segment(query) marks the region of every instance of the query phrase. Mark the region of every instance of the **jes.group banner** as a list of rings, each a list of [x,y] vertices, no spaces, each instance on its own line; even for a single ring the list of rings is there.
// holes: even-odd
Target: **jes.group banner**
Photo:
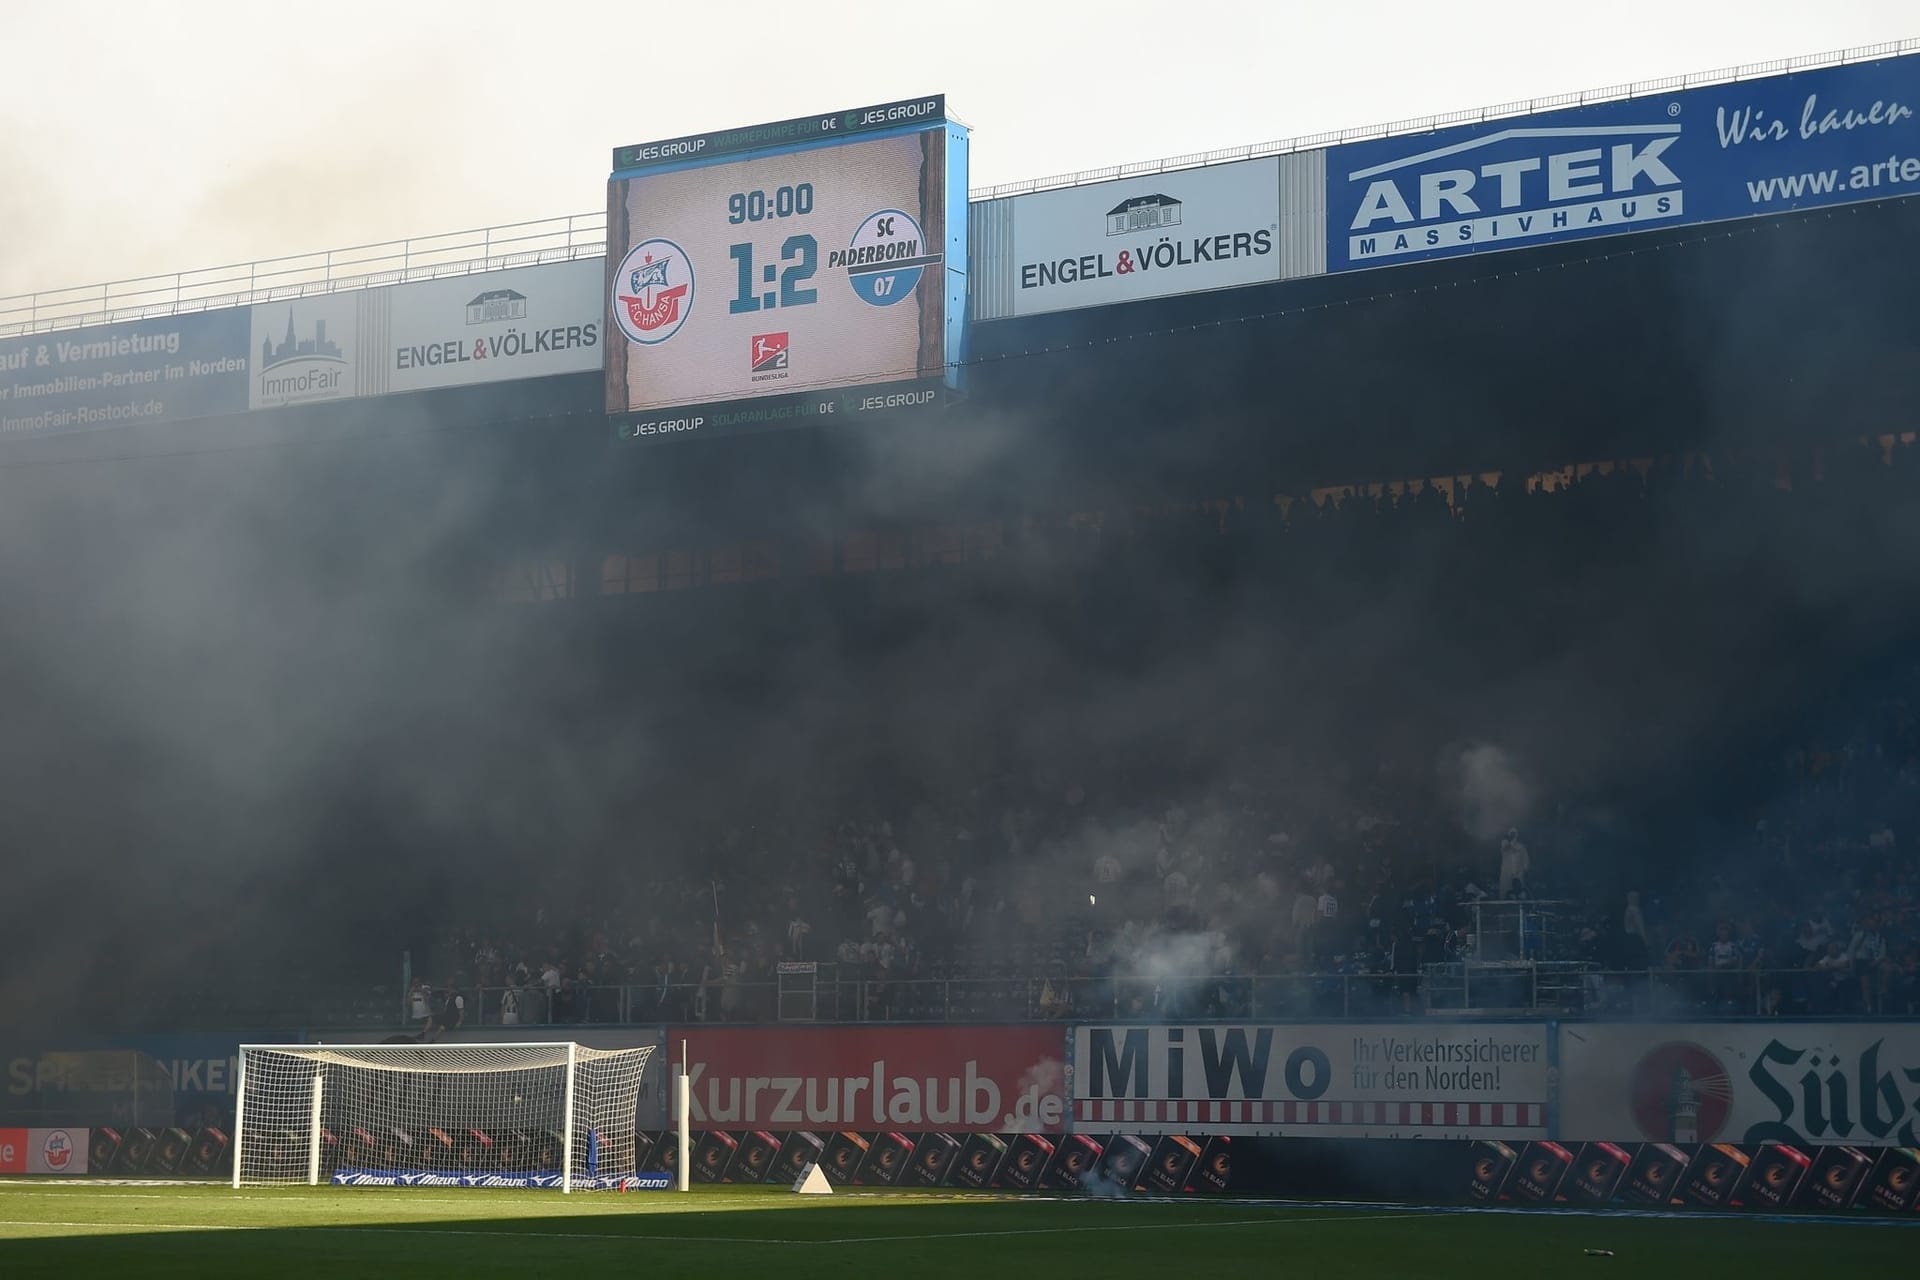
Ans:
[[[1327,159],[1327,269],[1335,271],[1920,194],[1920,54],[1903,57],[1642,97],[1336,147]]]

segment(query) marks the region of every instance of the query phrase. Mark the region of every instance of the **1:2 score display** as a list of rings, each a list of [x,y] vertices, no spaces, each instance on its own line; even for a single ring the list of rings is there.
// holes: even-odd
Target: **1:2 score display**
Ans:
[[[749,241],[729,246],[729,254],[736,262],[738,283],[736,296],[728,302],[729,314],[739,315],[777,307],[787,308],[812,304],[817,301],[817,289],[799,287],[815,275],[817,267],[817,243],[812,235],[798,234],[786,238],[781,250],[781,262],[789,264],[777,271],[779,291],[770,288],[763,294],[755,293],[754,246]],[[761,282],[771,287],[776,279],[776,266],[768,265],[762,269]]]

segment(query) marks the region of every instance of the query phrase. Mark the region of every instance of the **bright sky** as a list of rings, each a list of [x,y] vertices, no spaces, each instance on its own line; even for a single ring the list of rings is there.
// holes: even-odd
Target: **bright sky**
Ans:
[[[940,92],[974,130],[972,187],[1920,35],[1914,0],[1617,0],[1557,8],[1402,0],[976,0],[969,4],[898,5],[862,0],[692,0],[675,6],[647,0],[0,0],[0,296],[601,209],[612,146]]]

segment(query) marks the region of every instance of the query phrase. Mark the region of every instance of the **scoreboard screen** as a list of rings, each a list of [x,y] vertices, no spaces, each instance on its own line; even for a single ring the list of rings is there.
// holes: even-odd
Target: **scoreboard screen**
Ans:
[[[761,429],[861,405],[840,393],[887,384],[918,387],[943,381],[957,356],[964,306],[965,131],[946,122],[943,101],[934,98],[618,150],[609,184],[607,412],[643,416],[682,408],[740,405],[738,412],[630,423],[622,434],[655,434],[713,425]]]

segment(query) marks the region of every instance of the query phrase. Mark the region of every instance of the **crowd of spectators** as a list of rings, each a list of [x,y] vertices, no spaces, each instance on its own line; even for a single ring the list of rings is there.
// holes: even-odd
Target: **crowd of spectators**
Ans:
[[[851,1017],[943,1017],[971,1011],[954,988],[1014,991],[1028,1015],[1246,1013],[1260,975],[1332,975],[1268,992],[1292,1010],[1418,1013],[1425,970],[1477,954],[1475,901],[1516,897],[1541,904],[1520,951],[1610,975],[1575,985],[1582,1008],[1773,1014],[1920,1013],[1920,728],[1920,667],[1893,642],[1866,668],[1799,684],[1729,756],[1723,734],[1662,755],[1662,776],[1537,769],[1530,746],[1454,740],[1359,718],[1336,738],[1290,734],[1282,716],[1261,731],[1221,710],[1239,740],[1202,778],[1145,750],[1044,762],[1015,751],[891,794],[815,764],[804,789],[655,813],[636,850],[609,850],[596,875],[576,887],[537,886],[476,908],[430,951],[436,985],[474,991],[486,1022],[752,1020],[773,1017],[780,967],[813,964],[858,991]],[[1028,527],[1013,541],[1048,559],[1118,567],[1192,557],[1196,565],[1338,563],[1363,594],[1371,565],[1473,537],[1513,549],[1507,567],[1537,598],[1493,626],[1480,657],[1497,668],[1505,643],[1540,647],[1575,609],[1586,627],[1606,615],[1605,591],[1627,612],[1668,607],[1635,599],[1636,581],[1552,572],[1567,546],[1669,538],[1676,523],[1711,531],[1760,511],[1749,540],[1768,548],[1852,525],[1890,503],[1912,511],[1916,471],[1912,439],[1826,452],[1790,471],[1776,459],[1719,457],[1330,491],[1273,502],[1228,501],[1172,515],[1137,512]],[[1799,680],[1791,643],[1781,644],[1755,682]],[[1195,707],[1195,733],[1207,733],[1213,708]]]

